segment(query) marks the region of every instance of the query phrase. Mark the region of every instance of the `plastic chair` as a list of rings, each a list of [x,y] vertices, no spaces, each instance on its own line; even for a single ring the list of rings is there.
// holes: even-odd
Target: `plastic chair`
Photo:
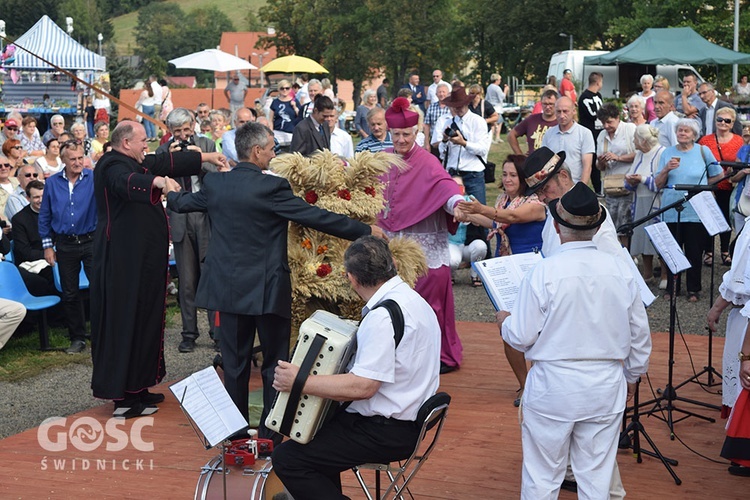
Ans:
[[[88,289],[90,285],[82,264],[79,274],[79,290],[83,290]],[[56,262],[52,267],[53,273],[54,284],[56,289],[62,294],[62,288],[60,279],[59,268]]]
[[[395,498],[403,499],[403,491],[407,492],[413,498],[407,486],[431,454],[436,444],[444,424],[451,398],[446,392],[440,392],[428,399],[420,408],[416,422],[421,423],[421,431],[414,452],[402,465],[401,462],[386,464],[365,464],[352,468],[368,500],[374,500],[360,472],[363,469],[375,470],[375,490],[377,499],[384,500],[393,492]],[[385,471],[388,476],[390,483],[384,493],[380,494],[380,471]],[[425,447],[423,442],[426,435],[432,430],[432,436]],[[419,449],[425,449],[421,453]],[[403,484],[397,484],[402,480]]]
[[[10,242],[10,252],[4,256],[5,261],[7,262],[14,263],[14,242],[12,239]]]
[[[31,295],[27,289],[17,268],[12,264],[8,262],[0,262],[0,297],[22,303],[28,311],[40,311],[39,330],[41,350],[50,350],[49,343],[49,335],[47,323],[46,309],[56,305],[62,300],[57,296],[44,296],[38,297]]]

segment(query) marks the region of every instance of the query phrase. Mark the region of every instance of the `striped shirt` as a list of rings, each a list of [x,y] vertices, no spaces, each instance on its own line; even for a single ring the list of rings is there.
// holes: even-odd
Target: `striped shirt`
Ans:
[[[385,140],[381,142],[372,135],[366,138],[359,142],[354,153],[358,153],[364,151],[369,151],[373,153],[376,153],[393,146],[390,133],[388,131]]]

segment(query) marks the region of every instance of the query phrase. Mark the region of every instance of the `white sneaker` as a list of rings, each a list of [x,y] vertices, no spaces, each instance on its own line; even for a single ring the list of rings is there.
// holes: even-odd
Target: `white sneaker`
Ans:
[[[667,286],[667,280],[665,279],[663,280],[661,280],[659,284],[659,289],[662,290],[666,290]]]

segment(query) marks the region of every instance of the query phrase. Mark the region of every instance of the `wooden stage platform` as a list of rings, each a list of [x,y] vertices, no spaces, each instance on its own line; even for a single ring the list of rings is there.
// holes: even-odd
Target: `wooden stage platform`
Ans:
[[[0,498],[66,499],[71,498],[138,498],[183,499],[192,498],[200,469],[216,452],[204,451],[166,386],[157,388],[168,395],[152,422],[143,418],[130,420],[110,432],[100,432],[92,438],[84,435],[92,429],[102,431],[112,412],[109,404],[67,417],[65,423],[50,427],[49,440],[61,447],[61,451],[46,450],[40,444],[37,427],[0,441]],[[502,345],[496,325],[484,323],[459,323],[458,328],[464,344],[464,363],[462,369],[442,377],[441,389],[450,393],[453,399],[444,431],[437,449],[413,482],[412,491],[417,499],[518,499],[520,489],[521,449],[517,410],[512,405],[517,385],[502,353]],[[629,499],[748,499],[748,479],[728,475],[726,461],[718,456],[724,437],[724,421],[718,420],[719,412],[679,402],[678,407],[716,418],[715,424],[693,417],[676,424],[675,433],[679,440],[670,441],[667,424],[653,417],[643,418],[644,427],[664,454],[679,461],[675,470],[683,483],[678,487],[659,460],[644,456],[643,463],[637,463],[630,450],[621,450],[617,459]],[[676,343],[675,383],[684,380],[692,374],[688,348],[697,371],[707,363],[707,336],[685,335],[685,342],[678,337]],[[654,390],[665,385],[667,377],[668,334],[653,334],[654,341],[650,377]],[[719,405],[718,385],[705,391],[696,384],[690,383],[678,391],[679,396]],[[352,474],[344,473],[345,493],[353,498],[364,498]],[[723,339],[715,339],[713,357],[714,365],[720,369]],[[641,387],[641,399],[650,399],[650,389],[646,380]],[[259,373],[254,370],[251,388],[260,387]],[[142,439],[135,442],[144,452],[134,448],[134,440],[125,440],[128,435]],[[575,494],[562,491],[560,499],[573,499]],[[127,443],[127,447],[118,451],[119,443]]]

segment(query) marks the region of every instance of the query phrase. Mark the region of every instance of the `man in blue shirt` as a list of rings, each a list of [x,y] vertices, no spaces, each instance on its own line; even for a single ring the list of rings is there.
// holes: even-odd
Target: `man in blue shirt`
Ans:
[[[371,132],[370,136],[360,141],[356,148],[355,152],[369,151],[373,153],[376,153],[393,146],[392,140],[387,125],[385,118],[385,110],[379,107],[375,107],[369,111],[366,118]]]
[[[39,228],[45,259],[51,266],[58,265],[65,309],[71,343],[66,352],[70,354],[79,353],[85,349],[85,337],[86,331],[83,301],[79,293],[79,275],[82,262],[87,277],[91,280],[91,267],[93,244],[93,234],[96,227],[96,206],[94,195],[93,172],[84,168],[84,152],[82,144],[77,141],[67,141],[61,145],[60,155],[64,165],[63,170],[47,179],[39,217]]]

